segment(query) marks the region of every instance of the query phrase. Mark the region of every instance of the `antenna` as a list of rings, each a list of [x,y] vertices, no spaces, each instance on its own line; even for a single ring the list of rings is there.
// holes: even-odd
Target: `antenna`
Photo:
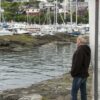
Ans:
[[[1,0],[0,1],[0,23],[1,21]]]
[[[66,19],[66,10],[67,0],[65,0],[64,3],[64,19]]]
[[[58,5],[57,0],[56,1],[56,26],[57,24],[57,16],[58,10],[58,6],[57,3]]]
[[[78,1],[76,0],[76,27],[77,25],[77,19],[78,7]]]
[[[72,30],[72,20],[73,22],[72,15],[72,0],[70,0],[70,16],[71,28]]]

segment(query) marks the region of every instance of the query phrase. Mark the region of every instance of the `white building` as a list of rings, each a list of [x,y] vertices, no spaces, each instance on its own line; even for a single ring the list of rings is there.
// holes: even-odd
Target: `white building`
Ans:
[[[29,2],[29,0],[13,0],[13,2]]]
[[[54,4],[53,3],[45,2],[40,2],[39,4],[39,8],[42,9],[50,8],[54,8]]]
[[[88,8],[88,2],[78,2],[77,4],[78,10],[82,10],[83,9]],[[70,9],[70,2],[68,2],[66,3],[66,7],[65,6],[65,2],[64,2],[61,4],[64,9],[65,9],[65,7],[68,12]],[[76,2],[71,2],[71,6],[73,13],[76,9]]]
[[[58,13],[68,13],[70,12],[63,10],[65,9],[60,8],[62,9],[58,9]]]
[[[47,0],[36,0],[42,2],[47,2]]]
[[[34,8],[29,8],[26,10],[26,14],[33,15],[38,15],[40,13],[40,9]]]

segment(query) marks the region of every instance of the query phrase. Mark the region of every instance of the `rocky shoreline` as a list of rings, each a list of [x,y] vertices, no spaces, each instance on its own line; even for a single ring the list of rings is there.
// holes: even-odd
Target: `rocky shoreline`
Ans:
[[[70,100],[71,96],[71,87],[72,79],[69,73],[65,74],[61,76],[55,77],[55,78],[40,82],[41,83],[34,84],[28,87],[22,88],[13,89],[9,90],[3,91],[0,92],[0,100]],[[90,71],[90,75],[88,79],[87,87],[87,91],[89,92],[87,92],[88,100],[91,100],[92,96],[91,92],[92,88],[92,71]]]
[[[17,35],[7,36],[0,36],[0,51],[21,51],[30,49],[36,46],[40,46],[48,43],[54,42],[57,41],[55,42],[59,41],[66,42],[71,42],[69,41],[74,42],[75,42],[76,38],[76,37],[68,35],[69,34],[62,34],[64,33],[60,34],[62,33],[58,34],[60,33],[53,35],[36,36],[32,36],[28,34]]]

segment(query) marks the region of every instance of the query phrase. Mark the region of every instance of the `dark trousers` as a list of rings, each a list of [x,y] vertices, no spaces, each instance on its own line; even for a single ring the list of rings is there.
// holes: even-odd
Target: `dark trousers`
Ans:
[[[76,77],[74,78],[73,79],[72,87],[71,94],[71,100],[79,100],[77,98],[78,90],[80,89],[81,96],[81,100],[87,100],[86,87],[86,81],[87,79],[86,78]]]

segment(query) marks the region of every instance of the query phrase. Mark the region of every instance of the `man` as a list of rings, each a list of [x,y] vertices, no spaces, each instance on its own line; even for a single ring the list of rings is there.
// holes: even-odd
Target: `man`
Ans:
[[[81,96],[81,100],[87,100],[86,88],[86,84],[87,78],[89,75],[88,71],[90,62],[91,54],[91,52],[89,46],[87,45],[87,41],[85,37],[86,36],[79,36],[77,39],[77,49],[74,54],[73,57],[72,62],[71,75],[73,78],[72,88],[71,92],[72,100],[77,100],[78,89],[79,90],[80,88]]]

